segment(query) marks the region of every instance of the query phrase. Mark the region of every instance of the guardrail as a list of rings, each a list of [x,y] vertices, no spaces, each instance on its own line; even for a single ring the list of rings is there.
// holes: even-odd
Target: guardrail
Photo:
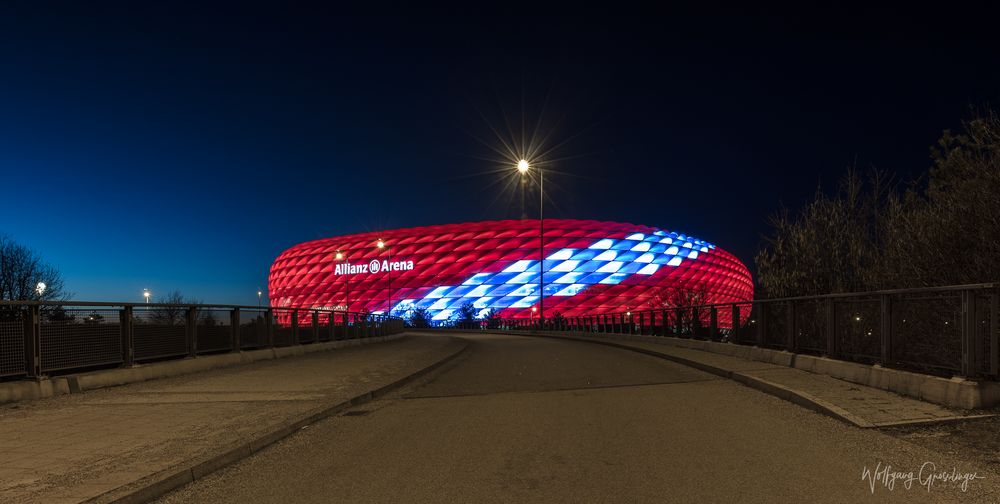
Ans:
[[[996,284],[967,285],[759,300],[737,303],[678,306],[569,317],[550,315],[542,328],[537,322],[523,319],[491,319],[455,326],[464,329],[489,329],[629,334],[705,339],[758,346],[933,374],[996,379],[1000,373],[1000,291]]]
[[[329,310],[206,304],[120,303],[71,301],[50,302],[0,302],[0,378],[35,377],[53,373],[116,366],[129,366],[144,362],[191,357],[201,354],[220,353],[395,334],[403,330],[404,324],[399,318],[373,314]]]

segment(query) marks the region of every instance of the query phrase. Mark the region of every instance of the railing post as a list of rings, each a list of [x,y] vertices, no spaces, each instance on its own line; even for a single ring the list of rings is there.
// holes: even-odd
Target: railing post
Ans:
[[[328,341],[332,341],[336,340],[336,327],[335,312],[328,312]]]
[[[119,313],[119,321],[121,329],[121,339],[122,361],[124,367],[132,367],[134,364],[134,344],[133,321],[133,310],[132,306],[125,306]]]
[[[27,307],[24,314],[24,333],[25,369],[28,377],[35,378],[41,376],[40,341],[40,309],[39,305],[32,305]]]
[[[240,310],[238,307],[232,309],[230,313],[230,319],[232,347],[232,352],[239,352],[241,348],[240,319]]]
[[[662,325],[660,333],[661,336],[666,337],[668,334],[668,311],[665,309],[661,309],[661,321]]]
[[[884,294],[880,296],[880,362],[884,365],[889,365],[892,361],[892,342],[891,299],[889,295]]]
[[[717,308],[714,304],[710,308],[710,318],[709,339],[714,340],[719,339],[718,326],[718,315]]]
[[[320,314],[316,311],[312,311],[312,328],[313,338],[314,338],[313,342],[316,343],[320,342],[319,320],[318,315]]]
[[[732,304],[731,309],[731,329],[730,333],[732,341],[737,343],[740,341],[741,337],[740,333],[741,329],[741,323],[739,306],[735,304]]]
[[[268,308],[265,313],[264,320],[265,344],[267,348],[274,348],[273,323],[273,309]]]
[[[755,344],[760,347],[765,346],[767,317],[767,307],[765,303],[758,303],[758,320],[756,325],[755,340]]]
[[[990,295],[990,306],[989,313],[990,323],[989,328],[990,354],[989,359],[990,371],[990,375],[996,378],[1000,373],[1000,347],[997,346],[1000,344],[1000,293],[998,293],[998,289],[994,288]]]
[[[298,309],[291,309],[291,330],[292,344],[296,345],[300,344],[299,340],[298,327]]]
[[[187,336],[188,352],[189,357],[194,357],[197,353],[198,344],[197,337],[197,309],[193,306],[189,306],[186,311],[186,319],[187,327],[186,332]]]
[[[980,345],[977,345],[977,338],[975,310],[975,292],[970,290],[964,290],[961,297],[962,313],[961,339],[962,351],[961,374],[966,377],[971,377],[975,375],[978,369],[977,363],[981,362],[980,353]]]
[[[678,307],[679,308],[675,308],[675,322],[674,331],[676,336],[681,337],[683,330],[682,326],[683,314],[683,309]]]
[[[793,353],[797,351],[796,344],[797,344],[796,331],[795,302],[790,300],[786,313],[786,346],[788,351]]]
[[[826,340],[827,355],[832,358],[836,358],[838,355],[837,341],[835,303],[831,297],[825,304],[826,330],[825,336]]]
[[[644,321],[645,323],[644,316],[644,312],[640,312],[639,317],[639,330],[638,334],[641,335],[644,333]]]

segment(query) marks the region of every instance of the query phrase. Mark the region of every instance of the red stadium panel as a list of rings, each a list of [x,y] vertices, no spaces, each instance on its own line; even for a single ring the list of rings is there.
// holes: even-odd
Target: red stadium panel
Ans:
[[[426,309],[433,320],[443,322],[453,318],[460,305],[471,304],[481,316],[492,310],[504,317],[529,318],[539,299],[539,270],[544,271],[544,308],[547,317],[557,312],[565,316],[590,315],[627,310],[657,309],[674,303],[678,296],[694,298],[701,304],[745,302],[753,299],[753,283],[747,267],[728,252],[700,239],[647,226],[601,221],[546,219],[544,247],[540,253],[538,220],[507,220],[431,226],[326,238],[295,245],[281,254],[271,266],[268,289],[273,307],[348,309],[405,316],[415,308]],[[381,238],[385,248],[376,247]]]

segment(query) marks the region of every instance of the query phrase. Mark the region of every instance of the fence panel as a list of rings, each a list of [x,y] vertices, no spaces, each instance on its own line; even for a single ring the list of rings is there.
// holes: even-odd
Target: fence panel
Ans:
[[[262,348],[266,346],[266,309],[241,309],[239,313],[240,318],[239,322],[240,340],[241,348],[246,349]]]
[[[795,336],[797,352],[818,355],[826,354],[827,349],[827,304],[825,300],[807,300],[796,302],[794,310],[795,324]]]
[[[961,348],[962,307],[960,292],[944,292],[941,293],[893,295],[891,307],[892,316],[891,361],[887,364],[936,374],[949,375],[959,372],[961,368]]]
[[[273,309],[274,317],[274,321],[272,329],[274,346],[276,347],[293,345],[295,343],[292,322],[292,317],[295,310],[279,308]]]
[[[121,327],[118,309],[73,307],[68,309],[61,306],[43,306],[40,310],[40,353],[41,371],[48,372],[85,367],[122,364]]]
[[[187,307],[178,306],[160,307],[151,307],[135,306],[133,313],[133,338],[135,349],[135,360],[144,361],[187,355],[186,325],[187,321],[186,317]]]
[[[27,374],[27,370],[25,358],[24,337],[25,322],[24,317],[25,311],[22,307],[2,306],[0,310],[0,377],[9,376],[18,376]]]
[[[232,332],[230,310],[222,309],[198,309],[197,314],[197,353],[204,353],[224,351],[232,349]]]
[[[787,348],[788,312],[790,306],[790,302],[769,302],[762,304],[762,310],[766,311],[766,319],[764,339],[764,346],[771,348],[778,348],[783,349]]]
[[[851,298],[835,299],[834,304],[835,336],[839,357],[865,363],[872,363],[880,361],[881,321],[881,312],[880,301],[878,297],[867,296],[860,298]]]

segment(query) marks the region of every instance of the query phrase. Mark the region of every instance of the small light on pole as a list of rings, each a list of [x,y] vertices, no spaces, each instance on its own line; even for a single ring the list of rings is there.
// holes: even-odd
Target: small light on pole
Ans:
[[[262,291],[259,287],[257,291],[258,301],[258,308],[262,307],[261,306],[262,298]]]
[[[539,167],[535,167],[538,171],[539,189],[539,275],[538,279],[539,295],[538,305],[539,307],[539,321],[540,327],[544,327],[545,316],[544,313],[544,177],[543,170]],[[526,159],[520,159],[516,165],[517,171],[523,176],[528,172],[530,165]]]
[[[41,297],[44,293],[47,287],[47,285],[43,282],[38,282],[36,285],[36,289],[35,289],[38,296]]]
[[[350,279],[349,262],[347,265],[348,270],[346,270],[342,273],[345,279],[345,304],[344,308],[345,312],[350,312],[350,285],[349,281]],[[346,256],[341,250],[337,250],[334,255],[335,260],[340,261],[344,261]],[[347,316],[345,313],[345,321]]]
[[[387,250],[387,263],[390,266],[386,269],[388,293],[388,307],[386,313],[391,316],[392,308],[392,298],[391,275],[391,250],[388,249],[384,240],[380,238],[377,241],[376,245],[378,249],[383,250],[383,249]]]
[[[145,303],[147,303],[148,305],[151,295],[150,291],[148,289],[144,289],[143,291],[143,295],[145,299]]]

